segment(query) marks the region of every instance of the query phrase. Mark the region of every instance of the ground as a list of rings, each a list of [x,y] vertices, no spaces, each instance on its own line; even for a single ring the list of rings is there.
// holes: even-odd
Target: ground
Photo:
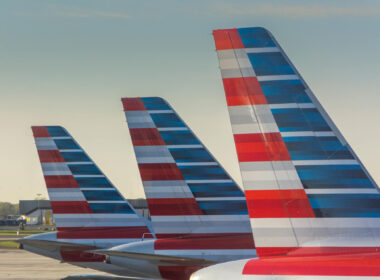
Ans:
[[[67,264],[45,257],[28,252],[24,250],[12,249],[0,249],[0,280],[35,280],[39,279],[44,280],[57,280],[62,278],[71,274],[103,274],[103,273],[89,269],[81,268]]]

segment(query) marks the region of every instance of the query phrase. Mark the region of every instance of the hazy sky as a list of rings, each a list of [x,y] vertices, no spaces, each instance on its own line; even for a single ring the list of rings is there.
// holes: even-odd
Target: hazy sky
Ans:
[[[305,1],[216,1],[204,0],[200,1],[66,0],[53,1],[29,0],[0,0],[0,124],[1,128],[0,149],[0,201],[16,202],[20,199],[34,199],[37,193],[47,195],[30,125],[64,125],[126,198],[144,197],[143,191],[120,101],[120,97],[149,96],[161,96],[167,99],[236,180],[241,183],[213,40],[211,34],[213,29],[220,28],[264,26],[272,32],[377,182],[380,182],[379,158],[380,116],[380,1]]]

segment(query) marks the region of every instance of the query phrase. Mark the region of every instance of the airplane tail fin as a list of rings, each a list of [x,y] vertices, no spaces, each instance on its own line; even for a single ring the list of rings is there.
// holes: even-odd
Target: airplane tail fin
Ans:
[[[371,250],[380,246],[380,196],[377,186],[339,131],[272,35],[264,28],[247,28],[214,30],[213,34],[215,42],[242,177],[257,251],[260,256],[296,252],[320,253],[357,250]]]
[[[62,126],[33,126],[32,129],[42,169],[52,208],[54,218],[58,231],[58,238],[92,238],[141,239],[144,233],[150,233],[146,222],[125,199],[73,138]]]
[[[157,238],[161,238],[177,236],[199,236],[210,234],[238,234],[243,239],[248,240],[253,249],[252,237],[244,194],[237,185],[168,103],[164,99],[155,97],[147,98],[123,98],[122,101],[143,184],[149,207],[153,225]]]

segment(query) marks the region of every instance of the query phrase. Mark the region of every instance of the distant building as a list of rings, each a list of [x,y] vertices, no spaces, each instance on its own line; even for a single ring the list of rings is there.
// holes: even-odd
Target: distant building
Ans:
[[[40,224],[50,225],[54,224],[54,221],[51,209],[51,205],[49,200],[19,200],[19,208],[20,214],[26,222],[27,225],[42,225]]]
[[[54,225],[54,218],[52,214],[51,204],[49,200],[20,200],[19,203],[20,214],[25,221],[27,225],[42,225],[40,224],[49,225]],[[145,218],[150,219],[150,216],[146,200],[144,199],[130,199],[129,202],[135,209],[138,212]]]

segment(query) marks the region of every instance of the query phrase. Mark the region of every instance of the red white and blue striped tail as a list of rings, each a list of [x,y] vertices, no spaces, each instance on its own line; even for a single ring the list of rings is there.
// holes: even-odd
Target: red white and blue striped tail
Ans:
[[[148,203],[153,225],[157,238],[164,238],[188,235],[200,238],[219,235],[225,237],[229,235],[238,236],[245,249],[254,248],[245,197],[243,192],[173,109],[164,99],[155,97],[147,98],[123,98],[122,101],[144,188]],[[207,243],[207,239],[202,241]]]
[[[377,186],[302,78],[271,34],[262,27],[217,30],[213,32],[239,162],[257,251],[259,256],[295,253],[303,254],[351,252],[356,251],[375,251],[380,249],[380,196]]]
[[[33,126],[32,129],[51,203],[54,219],[58,230],[57,238],[62,239],[118,239],[134,241],[141,240],[144,234],[152,238],[151,232],[148,227],[149,221],[139,215],[112,184],[74,139],[62,126]]]

